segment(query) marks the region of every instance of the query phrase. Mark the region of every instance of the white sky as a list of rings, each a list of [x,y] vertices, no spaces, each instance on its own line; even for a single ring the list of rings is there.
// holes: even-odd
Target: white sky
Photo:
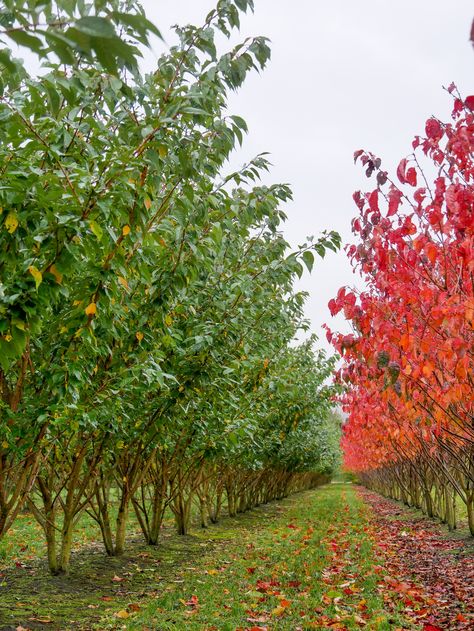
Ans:
[[[354,190],[370,186],[361,168],[353,165],[353,151],[360,148],[371,150],[390,168],[410,152],[412,136],[423,132],[425,120],[432,114],[447,120],[451,107],[450,99],[442,87],[454,81],[465,96],[473,91],[474,54],[468,41],[474,5],[467,0],[400,0],[393,2],[378,0],[335,0],[328,2],[313,0],[255,0],[255,12],[242,19],[241,36],[266,35],[272,40],[272,60],[262,75],[253,74],[230,102],[230,111],[244,116],[251,130],[233,165],[238,166],[259,152],[269,151],[274,166],[267,181],[291,183],[295,201],[287,206],[288,221],[283,231],[292,245],[326,229],[337,229],[346,243],[351,238],[350,222],[355,213],[352,195]],[[331,320],[326,304],[340,286],[357,282],[343,252],[317,261],[312,274],[306,274],[299,287],[309,292],[306,312],[323,346],[327,344],[320,325]],[[175,41],[168,28],[171,24],[200,23],[214,4],[213,0],[142,0],[148,15],[162,31],[168,44]],[[147,53],[146,65],[154,66],[153,54]],[[344,327],[344,322],[332,320],[332,327]]]

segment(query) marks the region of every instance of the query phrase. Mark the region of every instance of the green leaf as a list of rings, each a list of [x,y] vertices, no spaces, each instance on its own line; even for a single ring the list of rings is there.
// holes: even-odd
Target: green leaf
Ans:
[[[12,61],[10,51],[7,49],[2,49],[4,50],[0,50],[0,66],[2,65],[10,72],[15,72],[17,69],[17,64]]]
[[[72,51],[76,48],[76,43],[72,40],[64,36],[63,34],[51,29],[52,30],[36,31],[43,35],[52,52],[56,54],[62,63],[69,65],[75,64],[75,58]]]
[[[116,37],[115,29],[112,23],[105,18],[96,16],[87,16],[81,18],[75,22],[75,28],[79,31],[93,37],[105,38],[107,39]]]
[[[309,272],[311,273],[314,263],[314,256],[312,252],[308,250],[307,250],[303,252],[302,257],[305,264]]]
[[[89,226],[94,235],[96,236],[99,241],[101,240],[103,235],[103,231],[100,225],[94,220],[90,220],[89,222]]]
[[[19,45],[28,48],[33,51],[40,55],[44,52],[43,43],[40,38],[33,36],[27,32],[20,30],[15,31],[9,31],[7,34],[9,38]]]
[[[121,24],[124,24],[131,27],[139,33],[145,36],[148,32],[152,33],[163,40],[161,33],[157,27],[149,20],[145,16],[114,11],[111,15],[114,20]]]

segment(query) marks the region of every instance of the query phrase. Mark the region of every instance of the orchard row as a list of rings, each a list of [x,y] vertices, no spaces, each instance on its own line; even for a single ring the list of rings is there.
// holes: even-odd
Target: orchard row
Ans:
[[[376,175],[377,187],[367,194],[356,193],[354,198],[360,212],[352,227],[358,241],[347,250],[354,267],[361,271],[367,288],[358,295],[343,288],[329,306],[334,315],[341,310],[354,327],[351,335],[327,334],[344,357],[338,380],[347,388],[342,400],[349,417],[344,433],[343,443],[347,467],[359,472],[362,479],[379,491],[425,510],[431,516],[439,516],[453,528],[456,524],[456,505],[465,504],[470,530],[474,535],[474,331],[474,96],[463,100],[453,84],[448,90],[454,101],[453,122],[444,123],[434,118],[427,120],[424,137],[416,137],[413,143],[414,153],[399,163],[395,180],[382,168],[381,161],[370,153],[356,151],[355,160],[360,158],[368,176]]]
[[[294,337],[307,328],[303,313],[304,295],[295,291],[294,280],[314,264],[314,256],[339,248],[339,236],[331,231],[291,252],[280,231],[285,216],[279,207],[292,195],[286,186],[258,186],[259,175],[268,165],[261,155],[237,172],[223,175],[227,158],[246,130],[245,121],[226,110],[228,91],[238,88],[251,70],[263,68],[270,54],[265,38],[251,39],[218,56],[214,38],[238,27],[240,12],[252,8],[251,0],[221,0],[201,26],[176,29],[181,43],[159,58],[156,72],[144,77],[138,70],[139,49],[156,30],[133,1],[98,0],[88,8],[81,2],[61,0],[34,8],[18,0],[3,17],[1,35],[35,52],[45,69],[35,78],[5,48],[0,54],[2,68],[0,190],[0,535],[6,534],[20,511],[28,508],[44,529],[51,572],[68,572],[77,521],[86,513],[99,524],[107,554],[123,552],[130,513],[134,512],[147,543],[157,544],[164,511],[170,506],[181,534],[188,531],[193,505],[199,508],[202,524],[217,520],[224,504],[230,515],[319,482],[338,465],[339,425],[330,405],[337,386],[327,385],[335,362],[313,348],[313,339],[296,345]]]

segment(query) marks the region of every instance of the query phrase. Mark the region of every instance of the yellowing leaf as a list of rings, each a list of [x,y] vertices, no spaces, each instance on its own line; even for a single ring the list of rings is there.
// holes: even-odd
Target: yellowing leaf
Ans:
[[[173,321],[171,315],[168,314],[165,318],[165,324],[169,327],[171,326]]]
[[[126,224],[126,225],[123,226],[122,231],[123,236],[127,236],[131,231],[131,230],[130,226]]]
[[[124,277],[120,276],[118,278],[119,283],[126,289],[127,289],[128,291],[129,287],[127,280]]]
[[[152,204],[152,203],[149,197],[146,197],[144,203],[145,206],[147,210],[149,210]]]
[[[144,334],[140,331],[136,333],[136,339],[140,342],[141,342],[144,336]]]
[[[9,443],[7,441],[3,441],[2,443],[2,447],[5,449],[7,449],[9,447]]]
[[[54,276],[57,283],[60,284],[62,283],[63,276],[57,269],[54,264],[50,266],[48,271]]]
[[[97,307],[96,303],[92,302],[86,307],[85,311],[86,315],[90,316],[91,315],[95,315],[97,311]]]
[[[30,266],[28,269],[29,272],[33,277],[35,281],[36,288],[37,290],[39,286],[42,282],[42,273],[34,266]]]
[[[282,606],[278,606],[272,610],[272,615],[275,616],[282,616],[285,612],[286,608]]]
[[[131,615],[125,610],[121,610],[114,615],[119,618],[124,619],[128,618]]]
[[[162,158],[164,158],[167,156],[168,152],[168,150],[166,146],[162,145],[160,145],[158,149],[159,156]]]
[[[14,212],[10,212],[7,216],[4,223],[5,227],[10,234],[13,234],[17,228],[19,223],[16,215]]]

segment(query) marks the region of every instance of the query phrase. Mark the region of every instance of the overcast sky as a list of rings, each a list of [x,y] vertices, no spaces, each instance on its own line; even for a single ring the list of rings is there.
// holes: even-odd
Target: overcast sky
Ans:
[[[442,87],[454,81],[465,96],[473,92],[474,55],[468,40],[474,7],[471,0],[398,0],[394,2],[379,0],[335,0],[328,2],[313,0],[255,0],[255,12],[242,19],[241,36],[264,35],[271,39],[272,59],[265,72],[250,77],[230,102],[230,110],[248,120],[250,131],[243,148],[234,158],[233,166],[238,166],[259,152],[269,151],[274,166],[267,181],[291,183],[295,201],[287,206],[288,219],[284,232],[290,243],[295,244],[325,229],[337,229],[346,243],[351,238],[350,222],[355,213],[352,192],[369,184],[360,168],[353,166],[353,151],[360,148],[373,150],[390,168],[410,152],[412,136],[424,130],[424,121],[432,114],[447,120],[451,109],[450,99]],[[312,274],[303,278],[299,286],[308,292],[307,314],[323,346],[326,342],[320,325],[331,320],[326,304],[342,285],[358,283],[343,252],[317,262]],[[143,0],[147,13],[162,31],[168,43],[176,42],[168,26],[177,23],[199,24],[214,5],[213,0]],[[147,53],[146,66],[152,68],[155,60],[151,53]],[[345,323],[332,321],[332,325],[341,328]]]

